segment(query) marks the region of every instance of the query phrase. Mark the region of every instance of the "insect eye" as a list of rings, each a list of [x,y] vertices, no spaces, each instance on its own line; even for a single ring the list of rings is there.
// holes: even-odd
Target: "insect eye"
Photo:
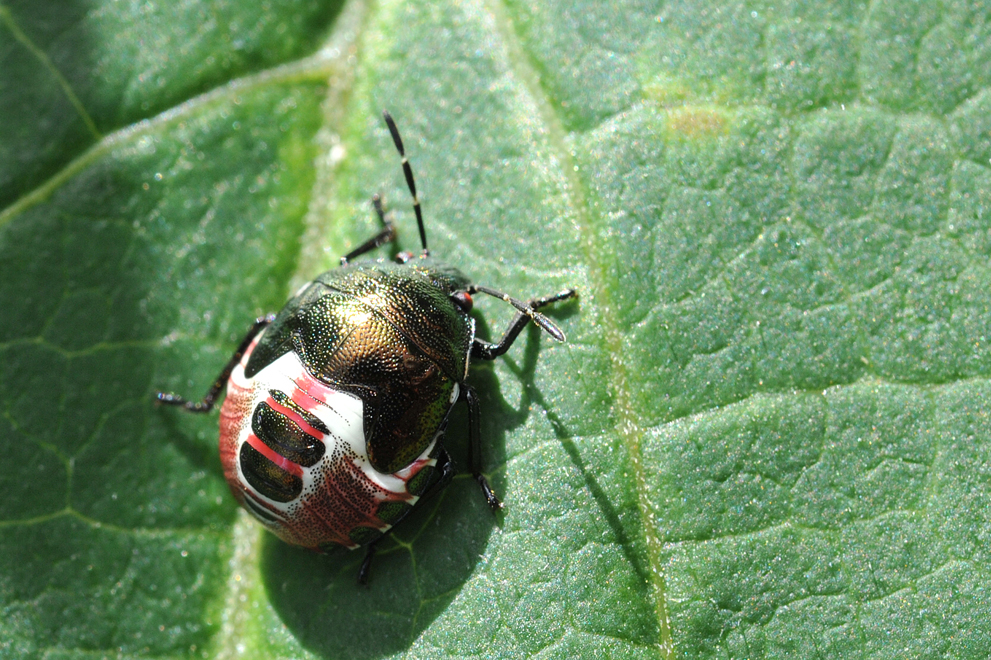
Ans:
[[[465,312],[470,312],[473,307],[473,301],[470,295],[464,291],[459,291],[451,294],[452,301]]]

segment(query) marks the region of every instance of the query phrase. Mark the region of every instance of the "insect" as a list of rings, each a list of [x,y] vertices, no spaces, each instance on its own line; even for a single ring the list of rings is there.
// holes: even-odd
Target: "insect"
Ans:
[[[537,309],[576,296],[573,288],[524,302],[494,289],[472,283],[465,275],[431,257],[412,171],[395,120],[385,111],[384,119],[400,157],[413,204],[422,249],[419,255],[401,251],[393,260],[351,261],[395,239],[396,231],[377,194],[372,199],[382,230],[342,258],[340,267],[323,273],[299,289],[278,314],[257,319],[202,401],[189,401],[176,394],[158,392],[157,401],[197,413],[210,412],[225,385],[228,391],[221,408],[219,450],[226,480],[239,503],[285,542],[324,552],[339,546],[367,547],[358,582],[366,582],[377,542],[419,502],[447,486],[454,474],[453,462],[442,442],[451,408],[460,401],[468,406],[469,468],[489,506],[497,511],[502,505],[483,475],[480,460],[479,406],[477,394],[466,381],[471,360],[493,360],[507,351],[530,320],[560,342],[566,341],[563,332]],[[479,293],[497,297],[513,306],[517,313],[497,343],[476,338],[472,296]]]

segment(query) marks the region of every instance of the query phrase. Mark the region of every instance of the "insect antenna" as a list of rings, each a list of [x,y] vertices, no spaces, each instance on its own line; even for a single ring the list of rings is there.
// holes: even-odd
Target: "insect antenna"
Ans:
[[[407,184],[413,198],[413,205],[418,226],[423,251],[424,255],[429,253],[426,238],[420,203],[418,199],[412,169],[406,156],[403,144],[397,127],[391,115],[387,110],[383,110],[383,116],[388,127],[395,145],[402,159],[403,170]]]
[[[468,294],[479,292],[498,298],[510,304],[520,313],[528,317],[539,327],[544,330],[560,343],[566,341],[564,333],[548,318],[539,312],[535,308],[560,300],[575,297],[575,291],[571,289],[566,290],[554,296],[530,301],[522,301],[497,290],[484,286],[472,284],[468,288]]]

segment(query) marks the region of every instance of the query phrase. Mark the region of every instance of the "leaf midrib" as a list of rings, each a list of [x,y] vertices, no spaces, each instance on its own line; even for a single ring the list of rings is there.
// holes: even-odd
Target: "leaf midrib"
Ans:
[[[673,659],[674,651],[666,600],[666,588],[660,560],[661,545],[650,511],[649,491],[642,465],[639,440],[643,433],[628,387],[628,373],[623,357],[623,332],[616,322],[618,315],[611,312],[614,308],[603,255],[594,240],[593,219],[587,204],[587,192],[577,174],[571,150],[566,147],[567,135],[564,124],[521,40],[505,0],[482,0],[492,14],[508,55],[508,66],[539,110],[547,131],[548,145],[555,153],[575,213],[589,279],[595,289],[591,297],[598,307],[610,366],[610,390],[615,398],[615,431],[623,441],[633,468],[640,520],[645,537],[649,564],[647,576],[654,593],[654,608],[659,632],[658,649],[661,658]],[[562,447],[573,462],[580,457],[574,443],[567,438],[558,438]],[[609,511],[603,511],[614,530],[617,525]],[[588,470],[582,463],[575,466],[584,477]],[[617,542],[626,539],[620,527]],[[585,485],[594,491],[594,482]],[[542,405],[549,416],[554,413]]]

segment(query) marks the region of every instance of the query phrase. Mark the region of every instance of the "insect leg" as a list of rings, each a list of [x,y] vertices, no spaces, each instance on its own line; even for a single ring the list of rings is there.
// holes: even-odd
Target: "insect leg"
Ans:
[[[453,477],[454,471],[453,463],[449,454],[446,450],[442,449],[438,456],[437,463],[437,468],[440,472],[439,478],[426,489],[420,496],[418,503],[437,494],[449,485]],[[359,571],[358,583],[362,585],[367,584],[371,563],[376,551],[376,545],[396,528],[392,527],[381,536],[367,546],[366,553]]]
[[[372,199],[373,206],[383,228],[380,232],[341,258],[341,266],[347,265],[349,261],[387,243],[394,241],[396,237],[395,229],[393,224],[386,216],[382,204],[380,195],[376,194]]]
[[[173,393],[157,392],[156,397],[159,402],[166,405],[179,406],[190,412],[205,413],[211,410],[219,394],[226,384],[232,371],[241,359],[255,337],[268,325],[275,319],[275,314],[270,315],[256,319],[248,332],[207,393],[201,401],[197,402],[187,400],[179,395]]]
[[[442,449],[438,456],[436,468],[439,472],[439,477],[421,494],[417,504],[441,492],[451,483],[454,473],[454,468],[452,460],[446,449]]]
[[[524,303],[500,292],[484,287],[474,285],[468,288],[469,293],[480,292],[500,298],[513,305],[518,311],[514,318],[500,340],[496,343],[486,342],[478,339],[474,340],[471,352],[472,358],[491,360],[505,353],[511,346],[525,326],[531,320],[557,340],[564,341],[565,337],[559,328],[544,315],[533,311],[549,304],[574,297],[577,293],[571,288],[550,296],[532,299]]]
[[[480,409],[477,396],[473,388],[465,384],[461,384],[461,395],[464,399],[468,407],[469,425],[469,454],[468,458],[469,468],[479,485],[488,504],[494,511],[502,508],[502,504],[489,485],[481,470],[481,450],[479,425]]]
[[[376,546],[383,536],[367,545],[365,556],[360,567],[357,580],[359,585],[366,585],[368,580],[371,563],[376,551]]]

